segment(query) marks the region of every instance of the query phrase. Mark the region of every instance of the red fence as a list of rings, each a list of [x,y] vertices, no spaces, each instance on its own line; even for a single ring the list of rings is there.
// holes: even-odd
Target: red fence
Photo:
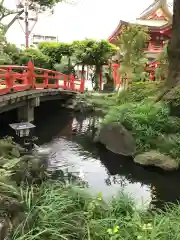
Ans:
[[[33,89],[48,89],[46,88],[55,89],[60,89],[79,92],[83,92],[84,90],[84,79],[79,80],[75,79],[75,77],[71,75],[66,75],[59,72],[45,69],[39,68],[34,67],[33,63],[29,62],[27,66],[18,66],[4,65],[0,65],[0,95],[4,95],[5,94],[19,91],[23,91]]]

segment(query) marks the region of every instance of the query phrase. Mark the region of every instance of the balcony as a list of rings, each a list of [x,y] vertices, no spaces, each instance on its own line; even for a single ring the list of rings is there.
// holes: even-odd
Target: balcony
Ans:
[[[162,44],[157,44],[149,43],[148,46],[144,51],[147,53],[159,53],[163,50],[164,46],[163,42]]]

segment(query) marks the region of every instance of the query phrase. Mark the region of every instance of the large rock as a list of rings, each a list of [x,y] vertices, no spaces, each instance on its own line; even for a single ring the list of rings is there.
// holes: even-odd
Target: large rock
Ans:
[[[0,240],[4,240],[7,239],[8,231],[9,226],[5,218],[0,218]]]
[[[20,158],[18,157],[20,157],[20,153],[18,149],[19,148],[14,147],[14,149],[13,147],[11,153],[12,157]]]
[[[172,158],[171,157],[158,152],[159,151],[151,150],[153,151],[146,152],[138,155],[134,158],[134,162],[145,166],[153,166],[161,168],[167,171],[175,170],[178,169],[179,166],[176,160]]]
[[[94,139],[95,142],[99,142],[105,145],[107,149],[117,154],[120,154],[126,156],[130,156],[134,155],[135,151],[135,141],[131,134],[128,130],[124,128],[124,126],[119,123],[109,123],[107,124],[103,124],[99,130],[98,130]]]

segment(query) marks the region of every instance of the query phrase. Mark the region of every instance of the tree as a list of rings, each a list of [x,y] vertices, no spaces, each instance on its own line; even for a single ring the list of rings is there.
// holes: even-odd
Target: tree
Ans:
[[[75,71],[74,66],[71,61],[69,64],[69,58],[67,56],[63,56],[61,60],[61,63],[57,64],[54,65],[55,70],[60,72],[64,74],[70,75],[71,74],[75,75]]]
[[[0,29],[0,64],[10,64],[12,63],[12,59],[11,58],[8,54],[9,53],[5,52],[5,48],[7,44],[6,38],[4,37],[4,33],[2,29]]]
[[[71,57],[72,57],[74,52],[73,45],[68,43],[63,43],[49,42],[45,42],[40,44],[39,43],[39,48],[43,54],[49,56],[51,63],[53,69],[54,65],[56,65],[56,69],[59,63],[60,65],[63,56],[67,58],[68,60],[67,66],[69,74],[71,73]],[[66,62],[65,60],[64,63]]]
[[[128,86],[128,79],[132,79],[132,73],[134,72],[137,74],[144,72],[145,64],[147,63],[147,59],[143,50],[146,46],[146,44],[149,39],[148,29],[144,27],[137,25],[132,25],[134,24],[126,26],[125,24],[122,28],[122,30],[118,39],[117,44],[119,48],[119,55],[120,69],[119,71],[122,76],[125,76],[125,88],[129,87]]]
[[[6,17],[10,15],[14,15],[14,17],[12,19],[8,24],[4,26],[4,28],[5,34],[9,29],[14,23],[24,12],[24,8],[23,6],[19,6],[19,10],[17,11],[11,10],[4,7],[4,0],[1,0],[0,5],[0,23],[2,23],[2,20]],[[28,0],[29,6],[30,9],[33,10],[40,12],[42,12],[48,10],[52,10],[55,5],[62,2],[67,1],[65,0]]]
[[[62,55],[60,47],[60,43],[54,42],[43,42],[45,43],[40,43],[38,47],[39,49],[42,53],[50,58],[51,66],[52,69],[55,64],[59,64],[61,61]]]
[[[4,53],[8,55],[12,61],[13,64],[16,65],[14,64],[19,64],[19,60],[21,55],[22,55],[23,51],[21,49],[17,48],[15,44],[12,44],[7,42],[4,46],[4,50],[3,48]]]
[[[94,66],[95,68],[95,73],[94,77],[95,83],[95,88],[97,89],[99,88],[100,78],[100,74],[102,71],[102,66],[107,64],[109,63],[109,59],[114,55],[117,50],[115,46],[115,45],[112,44],[105,40],[98,41],[96,40],[88,39],[82,41],[74,42],[75,56],[76,54],[77,62],[78,62],[83,66],[87,65]]]
[[[74,41],[72,44],[74,51],[73,55],[74,59],[74,65],[80,65],[82,66],[81,75],[81,79],[85,78],[84,77],[84,71],[85,65],[89,65],[88,47],[88,40],[83,40],[79,41]]]
[[[168,58],[167,49],[168,43],[167,41],[162,52],[158,54],[157,58],[157,62],[159,63],[158,69],[157,67],[155,71],[156,78],[160,79],[161,78],[165,79],[166,77],[166,75],[168,71],[168,64],[169,66]]]
[[[25,65],[31,60],[34,64],[37,67],[50,69],[50,58],[42,53],[39,49],[29,48],[21,52],[21,55],[19,57],[19,65]]]
[[[176,84],[180,83],[180,31],[179,27],[180,15],[180,1],[178,0],[174,0],[173,10],[174,12],[173,16],[172,29],[172,35],[168,45],[168,57],[169,63],[168,78],[166,84],[168,88],[174,87]]]
[[[165,95],[172,89],[176,87],[178,88],[180,83],[180,30],[179,26],[180,16],[180,1],[178,0],[174,0],[173,3],[173,12],[172,27],[171,38],[169,42],[167,47],[168,65],[168,76],[163,89],[162,90],[161,94],[157,97],[156,101],[160,101],[164,96]]]

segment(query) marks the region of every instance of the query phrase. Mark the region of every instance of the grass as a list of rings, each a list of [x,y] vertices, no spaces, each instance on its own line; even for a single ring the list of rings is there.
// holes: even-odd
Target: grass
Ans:
[[[148,240],[164,240],[169,239],[174,240],[178,240],[180,236],[180,205],[172,205],[166,208],[166,212],[160,211],[154,212],[150,212],[143,210],[137,210],[132,199],[122,194],[108,203],[104,202],[100,193],[96,199],[87,194],[85,190],[74,185],[63,185],[60,183],[48,181],[50,182],[43,183],[39,188],[31,187],[22,192],[21,198],[26,206],[26,219],[11,233],[10,240],[17,240],[77,240],[116,240],[114,239],[131,240],[139,239]]]

